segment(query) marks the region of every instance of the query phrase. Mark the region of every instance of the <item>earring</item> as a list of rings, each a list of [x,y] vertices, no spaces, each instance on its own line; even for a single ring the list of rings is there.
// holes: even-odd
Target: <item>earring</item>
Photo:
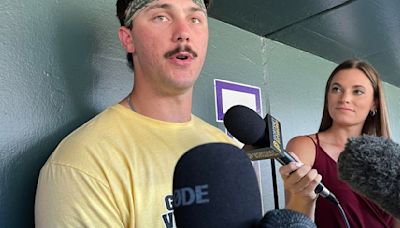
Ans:
[[[377,112],[376,108],[375,108],[371,110],[370,113],[371,116],[375,116]]]

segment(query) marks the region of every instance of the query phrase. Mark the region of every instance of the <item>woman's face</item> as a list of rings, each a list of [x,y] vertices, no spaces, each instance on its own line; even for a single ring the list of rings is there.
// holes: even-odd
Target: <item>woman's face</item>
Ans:
[[[358,69],[355,68],[351,69],[346,69],[338,71],[332,79],[328,92],[328,110],[334,124],[337,124],[346,126],[359,125],[362,127],[370,111],[375,108],[374,93],[372,85],[370,81],[364,73]]]

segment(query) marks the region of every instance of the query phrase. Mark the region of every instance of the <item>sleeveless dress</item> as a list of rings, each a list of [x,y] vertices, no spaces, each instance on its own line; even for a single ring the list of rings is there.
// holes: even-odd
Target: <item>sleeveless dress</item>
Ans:
[[[320,145],[318,134],[316,134],[317,143],[310,137],[314,142],[316,149],[316,155],[313,167],[315,169],[322,175],[324,184],[338,199],[345,212],[350,224],[351,228],[359,228],[357,227],[368,228],[393,227],[394,222],[394,218],[365,197],[358,194],[352,190],[348,184],[338,179],[337,168],[337,164],[323,149]],[[337,206],[329,202],[322,197],[318,197],[316,206],[315,217],[315,221],[317,227],[326,228],[334,228],[345,227],[345,224]]]

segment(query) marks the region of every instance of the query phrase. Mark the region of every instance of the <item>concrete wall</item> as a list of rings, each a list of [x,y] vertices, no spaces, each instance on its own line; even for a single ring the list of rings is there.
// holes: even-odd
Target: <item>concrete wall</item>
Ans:
[[[126,65],[125,56],[117,37],[118,22],[115,16],[115,1],[102,0],[94,2],[80,0],[58,1],[43,0],[29,1],[19,1],[3,0],[0,6],[0,187],[0,227],[33,227],[33,207],[38,172],[59,141],[75,128],[108,106],[117,102],[129,92],[132,86],[132,74]],[[258,36],[210,18],[210,40],[208,58],[201,77],[196,85],[193,112],[222,129],[222,124],[215,123],[215,116],[213,82],[214,78],[230,80],[256,86],[262,89],[263,101],[262,105],[264,113],[269,111],[282,122],[284,142],[294,135],[311,133],[316,130],[321,115],[323,90],[325,81],[335,64],[315,56]],[[398,140],[400,136],[399,129],[399,99],[400,89],[385,83],[394,137]],[[273,209],[273,199],[269,161],[261,161],[263,199],[265,210]],[[281,191],[281,208],[283,205],[283,196]]]

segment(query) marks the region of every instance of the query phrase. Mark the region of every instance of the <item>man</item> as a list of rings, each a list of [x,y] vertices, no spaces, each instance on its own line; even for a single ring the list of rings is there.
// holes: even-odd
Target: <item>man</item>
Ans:
[[[130,95],[119,103],[107,109],[79,128],[60,143],[41,171],[37,191],[35,210],[35,222],[37,227],[144,227],[148,228],[163,227],[174,227],[172,205],[172,177],[175,164],[182,154],[197,145],[210,142],[232,142],[224,133],[199,119],[191,113],[193,86],[200,73],[205,59],[208,41],[208,26],[205,2],[198,0],[117,0],[118,15],[122,24],[119,30],[119,37],[132,62],[134,70],[134,87]]]

